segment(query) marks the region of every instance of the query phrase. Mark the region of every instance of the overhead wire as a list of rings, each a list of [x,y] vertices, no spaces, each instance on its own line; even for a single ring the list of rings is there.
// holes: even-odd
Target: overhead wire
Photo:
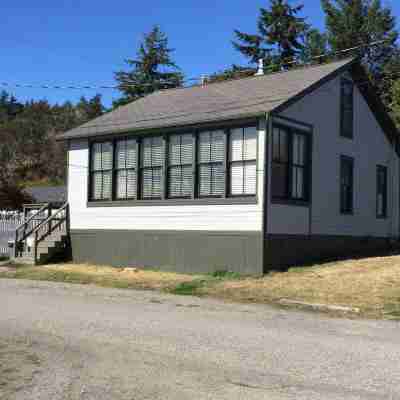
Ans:
[[[53,84],[41,83],[37,84],[13,83],[1,81],[0,86],[13,88],[30,89],[40,89],[63,90],[120,90],[124,88],[148,86],[154,86],[154,83],[139,83],[135,84],[123,83],[118,85],[104,84]],[[326,52],[309,58],[309,60],[318,60],[327,57],[334,57],[334,56],[352,51],[365,47],[373,47],[386,42],[390,40],[385,39],[365,44],[363,44],[335,52]],[[294,64],[298,64],[301,65],[302,60],[293,57],[287,60],[283,60],[277,65],[273,65],[265,66],[264,70],[273,70],[280,66],[282,67]],[[188,78],[183,81],[183,84],[191,82],[199,82],[210,77],[213,73],[209,74],[203,74],[199,77],[194,77]],[[238,70],[238,73],[245,72],[255,72],[257,68],[249,68],[247,69],[242,69]],[[164,81],[165,85],[174,84],[177,82],[169,81]],[[306,66],[311,62],[307,62],[302,64]],[[169,88],[164,89],[169,91]]]

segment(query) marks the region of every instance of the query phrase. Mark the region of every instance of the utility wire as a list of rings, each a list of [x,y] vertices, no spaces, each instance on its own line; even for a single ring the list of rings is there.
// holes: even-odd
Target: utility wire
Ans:
[[[155,86],[151,83],[131,84],[110,85],[106,84],[95,85],[75,84],[68,85],[50,84],[34,84],[12,83],[2,81],[4,82],[0,82],[0,86],[13,88],[34,89],[71,90],[119,90],[124,88],[148,86]],[[356,50],[361,48],[372,47],[382,44],[389,40],[385,39],[349,48],[332,53],[327,52],[316,56],[310,57],[310,60],[319,60],[325,57],[330,57]],[[295,64],[300,64],[301,60],[293,58],[287,61],[283,60],[277,65],[266,66],[263,70],[271,70],[276,69],[278,65],[285,66]],[[204,74],[199,77],[186,78],[182,83],[196,82],[200,82],[203,80],[208,78],[214,74]],[[250,68],[248,69],[242,69],[238,70],[238,73],[245,72],[256,72],[256,68]],[[175,84],[176,82],[165,81],[164,84]],[[308,65],[311,63],[309,62],[303,65]],[[164,89],[168,91],[168,88]]]

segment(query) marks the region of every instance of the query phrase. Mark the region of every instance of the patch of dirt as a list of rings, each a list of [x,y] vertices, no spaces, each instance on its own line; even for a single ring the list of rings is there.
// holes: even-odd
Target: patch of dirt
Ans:
[[[18,392],[29,387],[32,383],[34,376],[41,372],[41,364],[40,359],[32,349],[32,346],[28,343],[21,341],[6,341],[0,338],[0,400],[9,400],[16,399]]]

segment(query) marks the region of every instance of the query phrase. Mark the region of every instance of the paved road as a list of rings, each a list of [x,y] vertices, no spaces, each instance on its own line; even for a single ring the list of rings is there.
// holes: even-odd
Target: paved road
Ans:
[[[36,400],[80,399],[111,400],[171,399],[176,400],[229,399],[266,399],[270,400],[285,399],[329,400],[334,399],[400,399],[400,324],[391,322],[338,320],[325,318],[317,315],[283,311],[264,306],[226,304],[211,300],[163,295],[152,292],[111,290],[93,287],[10,280],[0,280],[0,399]]]

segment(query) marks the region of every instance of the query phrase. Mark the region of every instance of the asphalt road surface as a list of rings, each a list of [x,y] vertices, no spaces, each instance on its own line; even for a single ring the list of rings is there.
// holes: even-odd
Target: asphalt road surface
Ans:
[[[357,321],[330,319],[319,315],[273,309],[267,306],[227,304],[213,300],[173,296],[141,291],[127,291],[83,286],[26,281],[0,280],[0,399],[37,400],[79,399],[112,400],[171,399],[175,400],[230,399],[270,400],[285,399],[329,400],[334,399],[400,399],[400,324],[395,322]]]

